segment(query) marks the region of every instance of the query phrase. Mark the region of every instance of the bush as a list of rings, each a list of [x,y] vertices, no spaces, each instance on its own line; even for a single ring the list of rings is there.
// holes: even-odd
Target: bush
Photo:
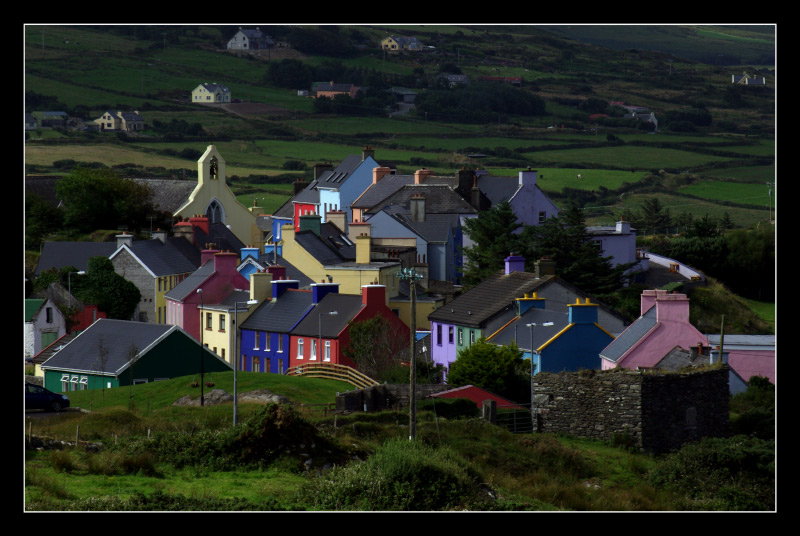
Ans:
[[[775,506],[775,441],[735,436],[731,438],[705,438],[699,443],[689,444],[667,457],[664,461],[649,477],[651,485],[682,495],[682,506],[687,509],[722,510],[773,510]]]
[[[439,417],[448,419],[467,418],[474,418],[478,417],[478,409],[474,401],[462,398],[454,399],[436,398],[434,399],[426,399],[418,403],[417,408],[418,411],[432,411]]]
[[[315,480],[303,490],[306,500],[316,508],[327,510],[378,510],[421,511],[467,509],[491,509],[492,504],[479,485],[480,475],[469,466],[466,461],[445,447],[433,448],[423,444],[402,439],[393,439],[381,446],[365,461],[334,469]]]

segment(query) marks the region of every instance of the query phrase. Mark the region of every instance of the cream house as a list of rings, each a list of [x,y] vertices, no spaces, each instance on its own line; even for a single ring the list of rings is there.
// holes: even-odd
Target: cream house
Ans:
[[[117,112],[107,111],[102,114],[100,118],[94,120],[93,123],[97,125],[100,131],[109,130],[131,132],[139,131],[144,129],[144,121],[140,116],[138,111],[129,112],[115,111]]]
[[[231,95],[230,91],[227,87],[214,83],[202,83],[193,90],[191,96],[191,101],[194,103],[231,103]]]
[[[219,223],[225,224],[237,238],[246,244],[258,242],[253,239],[254,233],[257,238],[260,234],[256,225],[256,217],[261,210],[259,207],[248,208],[238,201],[226,182],[226,164],[215,145],[209,145],[206,151],[198,161],[198,182],[187,201],[173,213],[173,217],[180,217],[186,220],[198,215],[207,216],[210,224]]]

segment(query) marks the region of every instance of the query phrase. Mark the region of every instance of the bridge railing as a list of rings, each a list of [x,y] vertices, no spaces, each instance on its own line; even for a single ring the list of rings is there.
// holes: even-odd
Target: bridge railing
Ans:
[[[299,376],[314,377],[338,380],[346,382],[358,388],[364,388],[379,385],[377,381],[349,366],[332,363],[315,363],[293,366],[286,370],[284,374],[288,375]]]

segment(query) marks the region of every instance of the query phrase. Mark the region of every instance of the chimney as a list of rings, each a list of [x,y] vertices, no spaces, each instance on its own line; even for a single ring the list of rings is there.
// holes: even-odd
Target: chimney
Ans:
[[[529,310],[533,308],[544,310],[545,308],[545,298],[538,297],[536,292],[534,292],[529,296],[526,292],[523,298],[516,298],[517,310],[518,316],[521,316]]]
[[[529,168],[525,171],[519,171],[519,178],[518,183],[519,187],[531,185],[536,185],[537,181],[537,171]]]
[[[373,168],[373,179],[372,183],[377,184],[380,179],[384,176],[391,173],[391,168],[383,166],[379,167]]]
[[[130,248],[132,247],[133,235],[128,234],[126,233],[122,233],[124,234],[116,235],[117,248],[118,248],[124,245]]]
[[[297,179],[293,184],[293,196],[296,195],[307,187],[310,184],[306,181],[301,180]]]
[[[411,220],[415,222],[425,222],[426,218],[425,197],[421,194],[414,194],[410,200]]]
[[[540,278],[544,277],[548,275],[555,275],[556,263],[552,260],[547,257],[544,257],[534,262],[534,274],[536,278]]]
[[[353,221],[348,226],[348,237],[351,242],[356,243],[357,241],[357,237],[364,234],[371,236],[371,223],[366,222]]]
[[[582,302],[580,298],[576,298],[576,303],[567,305],[569,310],[568,317],[568,322],[571,324],[595,324],[598,320],[598,304],[592,303],[588,297]]]
[[[315,235],[320,236],[321,230],[321,216],[318,214],[308,214],[299,216],[299,231],[312,231]]]
[[[477,175],[475,175],[473,179],[473,185],[470,192],[470,200],[472,207],[477,210],[481,210],[481,192],[477,185]]]
[[[332,164],[328,163],[316,163],[313,168],[313,177],[316,181],[324,172],[332,170],[333,168]],[[305,185],[309,184],[306,181]]]
[[[273,281],[278,280],[283,280],[287,279],[286,272],[286,267],[279,265],[272,265],[267,267],[266,271],[272,274]]]
[[[227,275],[232,275],[239,272],[237,271],[238,259],[238,254],[229,251],[224,252],[219,252],[214,255],[214,269],[215,273]]]
[[[346,233],[347,227],[347,214],[345,211],[337,210],[327,212],[326,217],[327,222],[331,223],[337,227],[342,233]]]
[[[365,146],[365,147],[362,151],[362,161],[364,161],[368,158],[370,157],[374,159],[374,153],[375,153],[374,149],[370,146]]]
[[[272,273],[257,271],[250,274],[250,300],[257,300],[259,304],[271,301],[272,297]]]
[[[371,259],[371,235],[363,234],[356,237],[356,258],[355,262],[358,264],[369,264]]]
[[[675,293],[671,294],[665,292],[655,298],[656,316],[657,322],[663,322],[668,321],[689,324],[689,298],[684,294]]]
[[[366,306],[385,305],[386,303],[386,289],[385,285],[373,284],[371,285],[366,285],[362,286],[362,304]]]
[[[616,223],[616,233],[621,234],[630,234],[630,222],[627,222],[622,220],[617,222]]]
[[[167,236],[167,232],[164,230],[158,229],[152,233],[152,238],[157,239],[163,244],[166,242]]]
[[[433,175],[433,171],[425,168],[415,171],[414,178],[414,184],[418,185],[423,183],[425,178],[430,175]]]
[[[318,304],[327,294],[334,293],[339,293],[339,283],[320,283],[311,285],[312,295],[312,304]]]
[[[203,231],[207,235],[209,235],[210,229],[209,224],[209,220],[206,216],[199,215],[189,218],[189,222],[194,227]]]
[[[173,235],[176,237],[182,237],[194,245],[194,235],[193,228],[192,224],[188,222],[183,221],[176,223],[173,227]]]
[[[516,252],[512,252],[509,256],[505,258],[505,274],[507,275],[513,272],[524,272],[525,264],[525,259],[517,254]]]
[[[211,244],[206,244],[206,249],[201,251],[201,266],[205,265],[208,262],[214,259],[214,255],[220,252],[219,251],[211,248]]]
[[[645,314],[655,303],[657,296],[664,294],[668,291],[659,289],[651,290],[653,289],[643,290],[640,300],[640,316]]]
[[[288,280],[284,279],[282,280],[274,280],[271,282],[272,288],[272,299],[274,300],[279,298],[286,290],[291,289],[299,289],[299,281],[295,280]]]
[[[247,247],[241,248],[240,253],[240,260],[243,261],[249,256],[256,260],[258,259],[259,255],[259,249],[256,247],[249,246]]]
[[[473,170],[463,168],[457,171],[457,176],[458,182],[457,191],[465,200],[470,194],[472,188],[476,180],[476,176]]]

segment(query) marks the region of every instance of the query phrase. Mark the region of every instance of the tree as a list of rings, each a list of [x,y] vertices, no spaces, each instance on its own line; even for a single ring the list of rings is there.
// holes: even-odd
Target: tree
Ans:
[[[542,224],[537,226],[525,226],[521,235],[521,254],[529,259],[550,258],[555,262],[558,276],[583,291],[596,296],[609,295],[623,286],[626,271],[636,263],[629,263],[613,266],[609,257],[603,257],[598,243],[594,241],[587,231],[583,212],[574,205],[571,205],[557,217],[549,218]]]
[[[81,278],[77,290],[73,284],[76,298],[85,303],[96,304],[100,310],[105,311],[109,318],[116,319],[128,320],[132,317],[141,298],[141,294],[139,290],[134,284],[115,272],[113,264],[108,258],[100,256],[89,258],[86,277]]]
[[[32,193],[27,193],[25,197],[25,240],[27,249],[37,249],[46,236],[61,229],[63,225],[63,214],[59,209],[36,194]]]
[[[489,343],[484,338],[480,339],[468,347],[460,351],[455,362],[451,364],[447,377],[447,383],[453,387],[472,385],[479,387],[513,401],[521,403],[528,402],[530,397],[530,365],[524,361],[522,357],[523,353],[515,344],[500,346]]]
[[[400,337],[390,322],[382,316],[378,315],[368,319],[350,324],[349,335],[350,340],[348,345],[343,351],[343,355],[355,363],[359,371],[376,380],[386,371],[399,364],[399,358],[404,348],[408,349],[408,341]]]
[[[464,223],[464,234],[468,236],[474,245],[462,249],[465,257],[464,270],[464,285],[468,287],[474,286],[495,272],[503,268],[505,259],[512,251],[518,251],[519,245],[519,236],[513,233],[522,226],[508,202],[503,202],[494,206],[489,210],[480,212],[477,218],[467,219]]]
[[[129,179],[123,179],[111,170],[106,168],[95,169],[79,166],[72,169],[69,175],[60,180],[55,187],[56,194],[63,203],[64,209],[64,225],[82,232],[90,232],[99,229],[115,229],[124,224],[132,229],[140,229],[147,221],[146,217],[154,211],[151,201],[152,192],[148,187],[137,183]]]
[[[645,230],[655,233],[660,229],[662,230],[668,227],[671,223],[671,217],[668,209],[663,207],[657,197],[645,199],[642,206],[641,224]]]

